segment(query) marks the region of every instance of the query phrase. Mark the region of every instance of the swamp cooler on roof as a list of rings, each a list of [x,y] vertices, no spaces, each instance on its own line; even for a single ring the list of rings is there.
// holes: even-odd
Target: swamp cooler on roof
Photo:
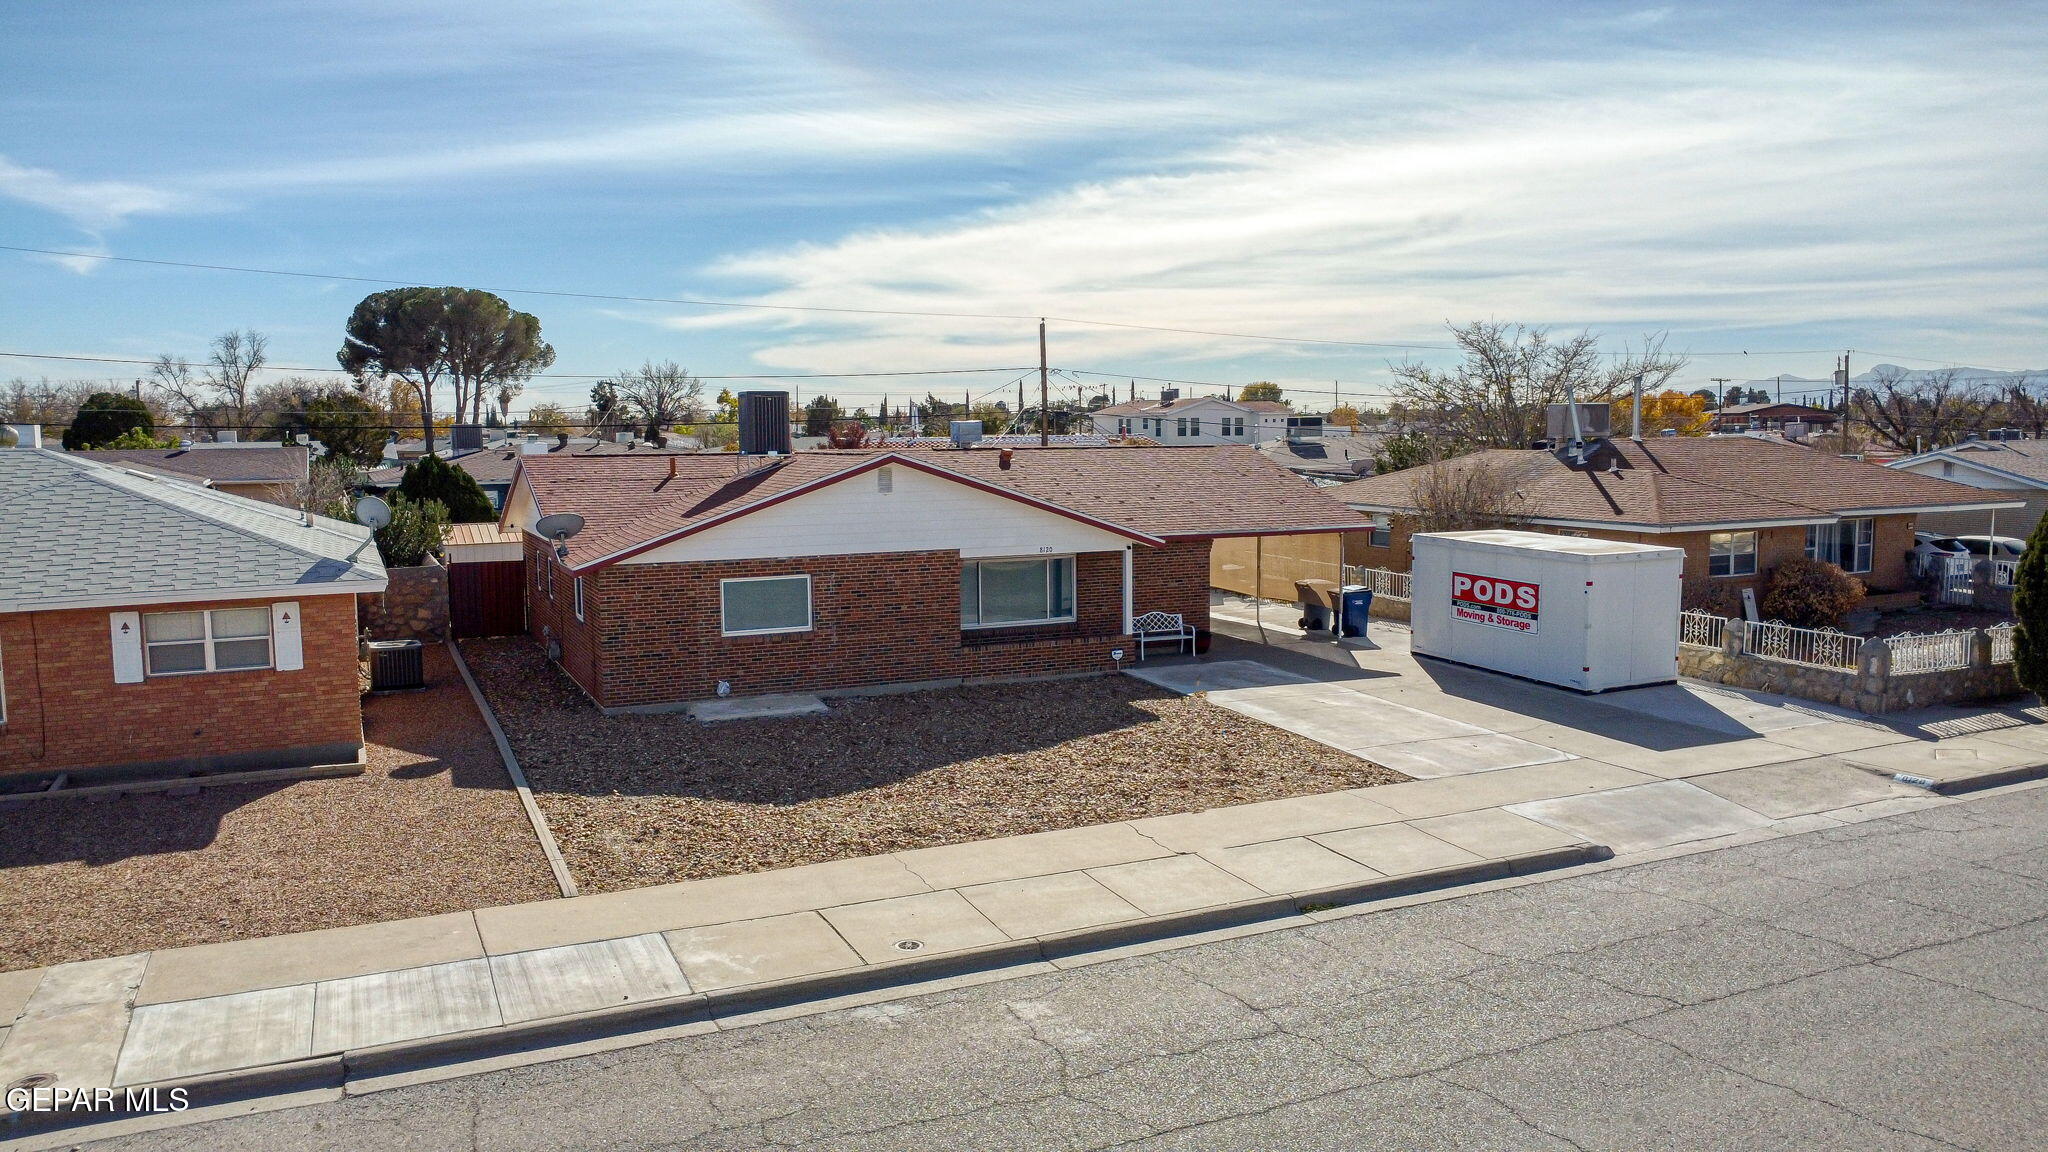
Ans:
[[[1420,534],[1413,537],[1411,647],[1417,653],[1589,693],[1675,681],[1684,552],[1676,548],[1520,531],[1484,530]]]

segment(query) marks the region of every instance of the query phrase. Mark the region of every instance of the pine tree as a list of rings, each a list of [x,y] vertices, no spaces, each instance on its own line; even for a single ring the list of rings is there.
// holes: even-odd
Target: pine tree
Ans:
[[[2014,614],[2019,624],[2014,636],[2014,672],[2021,686],[2041,697],[2048,692],[2048,517],[2034,528],[2017,568],[2013,597]]]
[[[495,521],[497,517],[488,497],[470,474],[435,456],[430,455],[421,457],[407,466],[398,491],[416,504],[436,500],[445,507],[449,521],[457,523]]]

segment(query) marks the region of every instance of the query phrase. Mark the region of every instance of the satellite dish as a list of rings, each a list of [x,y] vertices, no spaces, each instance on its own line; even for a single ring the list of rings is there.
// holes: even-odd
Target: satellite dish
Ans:
[[[581,531],[585,522],[581,516],[573,513],[562,513],[542,517],[534,524],[534,531],[544,538],[554,540],[566,540]]]
[[[390,506],[379,497],[366,495],[358,499],[354,506],[355,519],[360,524],[375,530],[380,530],[392,521],[392,512]]]

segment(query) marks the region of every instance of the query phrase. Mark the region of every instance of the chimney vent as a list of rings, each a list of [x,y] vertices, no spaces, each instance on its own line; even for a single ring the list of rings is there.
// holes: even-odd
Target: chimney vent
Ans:
[[[1012,467],[1014,456],[1014,450],[1010,448],[1001,448],[999,456],[999,468],[1007,470]]]

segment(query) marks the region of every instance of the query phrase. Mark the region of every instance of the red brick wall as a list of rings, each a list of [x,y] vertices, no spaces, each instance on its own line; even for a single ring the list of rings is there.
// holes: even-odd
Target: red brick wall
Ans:
[[[559,562],[551,545],[529,534],[525,539],[526,576],[528,605],[527,624],[530,635],[544,643],[549,637],[561,643],[561,667],[594,699],[599,699],[598,643],[602,580],[588,574],[584,576],[584,620],[577,621],[574,611],[574,574]],[[548,578],[552,571],[553,590],[550,598]]]
[[[363,743],[354,597],[329,595],[300,599],[304,669],[288,672],[261,670],[147,678],[138,684],[114,683],[108,609],[0,614],[0,666],[5,676],[6,720],[0,727],[0,774],[187,760],[196,768],[212,757],[260,757],[240,767],[261,767],[261,753]],[[127,608],[143,613],[267,605],[270,601],[217,601]]]
[[[1209,628],[1210,541],[1205,540],[1172,542],[1160,548],[1137,547],[1134,551],[1134,612],[1162,611],[1181,613],[1189,625],[1202,630]]]
[[[563,665],[603,707],[630,707],[712,697],[719,679],[729,680],[734,695],[821,691],[889,683],[1112,670],[1109,650],[1122,645],[1122,554],[1089,552],[1076,558],[1076,622],[1039,628],[965,631],[959,625],[960,556],[951,551],[645,565],[616,565],[586,575],[586,620],[580,627],[569,612],[567,573],[558,570],[554,604],[547,601],[541,547],[529,541],[529,621],[536,637],[545,625],[563,644]],[[735,637],[721,635],[719,580],[796,573],[811,575],[814,628],[804,633]],[[1134,565],[1139,610],[1179,610],[1200,627],[1207,627],[1208,543],[1196,542],[1138,551]]]

